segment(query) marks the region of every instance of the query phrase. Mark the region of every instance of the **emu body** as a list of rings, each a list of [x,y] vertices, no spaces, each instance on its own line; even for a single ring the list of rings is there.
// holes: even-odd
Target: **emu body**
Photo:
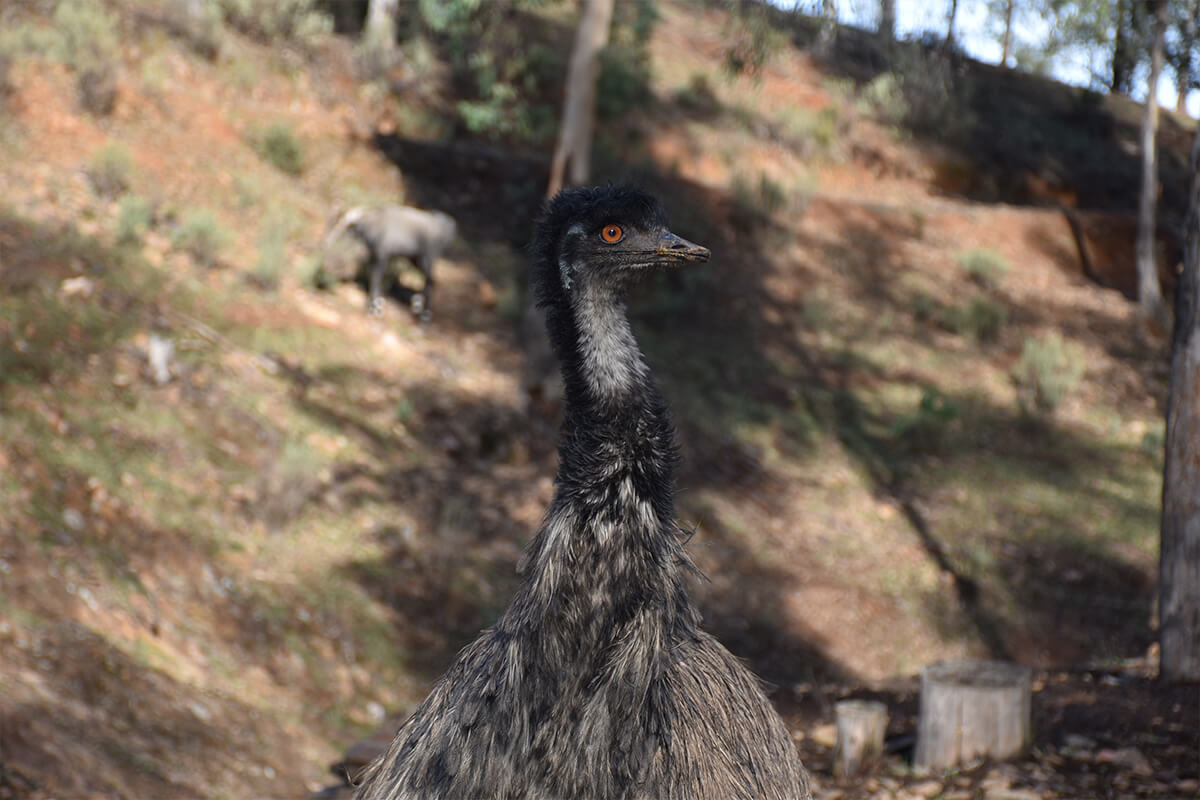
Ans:
[[[707,259],[709,252],[668,233],[664,212],[653,197],[621,187],[562,192],[548,206],[535,232],[533,280],[563,373],[566,408],[555,494],[542,525],[522,557],[520,588],[498,621],[469,645],[397,734],[388,752],[366,770],[358,800],[807,800],[807,778],[787,731],[752,675],[710,635],[702,631],[685,583],[693,568],[675,519],[673,473],[677,458],[670,416],[626,320],[623,297],[628,284],[651,268]]]
[[[409,258],[422,273],[424,281],[421,291],[412,295],[412,309],[425,320],[430,317],[434,265],[454,240],[457,230],[455,220],[442,212],[422,210],[404,206],[387,205],[375,207],[356,207],[343,214],[325,239],[329,244],[345,231],[351,233],[365,245],[368,251],[369,313],[378,314],[382,311],[384,280],[390,277],[390,264],[394,258]]]

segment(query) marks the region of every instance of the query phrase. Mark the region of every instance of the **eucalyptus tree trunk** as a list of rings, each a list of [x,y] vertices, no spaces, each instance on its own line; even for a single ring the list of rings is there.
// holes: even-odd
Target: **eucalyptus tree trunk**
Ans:
[[[820,26],[818,36],[818,47],[827,52],[830,51],[836,39],[838,26],[836,0],[822,0]]]
[[[1186,100],[1191,87],[1193,76],[1193,52],[1197,42],[1197,19],[1200,15],[1200,0],[1188,0],[1183,11],[1183,16],[1178,27],[1179,40],[1176,45],[1178,52],[1175,65],[1176,73],[1177,98],[1176,111],[1182,114],[1186,113]]]
[[[399,0],[369,0],[367,15],[364,27],[364,37],[368,44],[379,51],[389,51],[394,47],[396,35],[395,22]]]
[[[895,4],[895,0],[880,0],[880,19],[878,29],[878,34],[890,43],[895,37],[895,23],[896,17]]]
[[[1002,41],[1002,54],[1000,64],[1003,68],[1007,66],[1011,54],[1012,34],[1012,25],[1013,21],[1015,0],[1007,0],[1005,6],[1004,27]]]
[[[1117,0],[1114,7],[1114,32],[1112,62],[1111,91],[1115,93],[1128,94],[1131,89],[1131,83],[1137,59],[1134,50],[1133,40],[1136,36],[1133,26],[1134,11],[1133,4],[1143,0]]]
[[[599,66],[598,54],[608,41],[615,0],[586,0],[569,65],[561,125],[557,144],[551,166],[551,173],[546,197],[554,196],[564,186],[564,171],[571,185],[581,185],[588,180],[591,145],[595,115],[595,87]]]
[[[1145,316],[1166,322],[1166,314],[1155,262],[1156,226],[1156,211],[1158,187],[1156,137],[1158,121],[1157,87],[1163,64],[1163,53],[1167,15],[1166,0],[1150,0],[1154,17],[1154,30],[1151,51],[1151,66],[1141,135],[1142,167],[1142,181],[1139,211],[1137,244],[1138,302]]]
[[[1178,281],[1167,412],[1160,560],[1160,677],[1174,681],[1200,681],[1200,457],[1200,337],[1200,132],[1193,141],[1189,209],[1185,226],[1185,265]]]

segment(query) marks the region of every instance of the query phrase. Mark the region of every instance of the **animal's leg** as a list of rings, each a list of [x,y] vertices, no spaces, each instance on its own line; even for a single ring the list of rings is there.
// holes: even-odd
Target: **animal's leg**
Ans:
[[[433,258],[422,255],[417,258],[417,265],[424,277],[424,283],[421,292],[413,294],[410,303],[413,313],[417,315],[422,322],[427,322],[431,319],[432,313],[431,297],[434,282],[432,274]]]
[[[376,256],[372,261],[371,270],[369,276],[369,296],[368,311],[370,315],[377,316],[382,313],[383,303],[383,283],[388,264],[387,260]]]

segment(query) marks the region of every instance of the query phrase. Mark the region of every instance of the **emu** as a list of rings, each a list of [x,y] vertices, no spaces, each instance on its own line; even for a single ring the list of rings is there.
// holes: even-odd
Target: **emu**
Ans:
[[[498,621],[470,644],[398,731],[387,752],[364,770],[357,800],[808,800],[808,779],[787,730],[750,672],[700,626],[699,614],[689,597],[685,579],[696,570],[684,548],[687,537],[675,521],[673,475],[677,454],[668,410],[629,327],[624,300],[628,286],[651,270],[707,260],[710,252],[671,233],[659,201],[632,187],[565,190],[548,203],[534,231],[532,280],[563,375],[565,408],[555,493],[543,523],[520,560],[521,585]]]
[[[369,263],[368,271],[369,313],[376,316],[382,312],[383,279],[391,276],[389,265],[394,258],[409,258],[425,277],[422,290],[413,294],[410,303],[413,312],[426,321],[431,318],[431,297],[434,284],[433,269],[435,263],[455,239],[457,231],[455,220],[443,212],[421,210],[404,206],[387,205],[375,207],[355,207],[346,212],[331,229],[325,240],[327,246],[348,230],[367,247]]]

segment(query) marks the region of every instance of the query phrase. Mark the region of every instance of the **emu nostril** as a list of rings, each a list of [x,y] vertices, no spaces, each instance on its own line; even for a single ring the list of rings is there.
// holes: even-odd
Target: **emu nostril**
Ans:
[[[691,261],[703,261],[709,258],[710,252],[707,248],[693,243],[670,232],[663,232],[660,236],[658,243],[658,254]]]

